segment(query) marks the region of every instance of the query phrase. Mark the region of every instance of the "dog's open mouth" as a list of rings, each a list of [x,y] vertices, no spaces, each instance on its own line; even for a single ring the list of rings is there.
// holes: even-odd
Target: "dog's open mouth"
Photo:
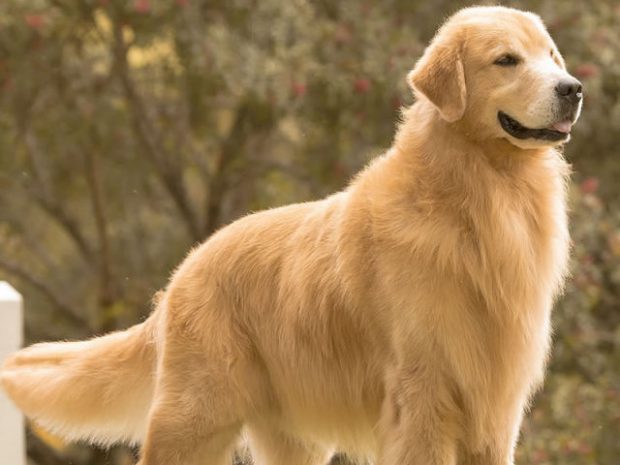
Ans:
[[[568,138],[572,125],[572,120],[559,121],[550,126],[552,127],[535,129],[525,127],[517,121],[502,111],[498,111],[498,119],[503,129],[512,136],[519,139],[534,139],[552,141],[560,141]]]

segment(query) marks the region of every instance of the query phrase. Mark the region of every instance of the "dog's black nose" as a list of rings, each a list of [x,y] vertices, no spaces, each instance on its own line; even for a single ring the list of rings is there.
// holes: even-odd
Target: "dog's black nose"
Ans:
[[[563,79],[556,85],[555,90],[559,97],[569,100],[572,103],[577,103],[581,100],[583,96],[582,89],[582,85],[577,79],[572,78],[570,79]]]

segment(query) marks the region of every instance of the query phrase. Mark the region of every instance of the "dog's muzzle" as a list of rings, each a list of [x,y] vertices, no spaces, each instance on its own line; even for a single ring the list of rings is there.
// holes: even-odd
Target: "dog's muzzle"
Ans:
[[[582,84],[576,79],[571,77],[560,80],[555,88],[556,96],[559,102],[556,113],[555,122],[548,127],[540,128],[529,128],[523,125],[513,117],[502,111],[498,111],[498,120],[505,132],[518,139],[535,139],[556,142],[562,141],[568,139],[570,132],[579,112],[583,97],[583,91]]]

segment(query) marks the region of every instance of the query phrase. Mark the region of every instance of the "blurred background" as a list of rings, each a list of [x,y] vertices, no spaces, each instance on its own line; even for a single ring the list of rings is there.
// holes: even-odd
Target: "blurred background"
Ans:
[[[404,78],[443,19],[468,3],[459,1],[259,0],[1,0],[0,5],[0,278],[11,282],[26,298],[26,342],[85,337],[138,323],[150,310],[150,300],[191,246],[205,239],[217,228],[251,211],[320,197],[344,187],[356,171],[391,144],[400,108],[413,102]],[[575,170],[571,192],[573,252],[572,278],[554,314],[555,342],[545,389],[537,396],[524,425],[517,464],[617,465],[620,455],[620,146],[620,6],[616,0],[538,1],[504,2],[541,14],[573,73],[585,84],[585,108],[565,153]],[[133,451],[118,447],[110,451],[67,445],[33,426],[28,432],[28,452],[32,465],[126,465],[133,462]]]

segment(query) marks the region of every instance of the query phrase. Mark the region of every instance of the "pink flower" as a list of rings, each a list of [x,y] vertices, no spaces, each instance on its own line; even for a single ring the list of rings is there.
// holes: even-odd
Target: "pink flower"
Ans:
[[[574,74],[578,77],[582,79],[586,79],[590,78],[595,77],[600,74],[600,69],[596,64],[592,63],[585,63],[575,67]]]
[[[151,8],[150,1],[148,0],[136,0],[134,4],[134,11],[141,14],[145,14],[150,12]]]
[[[367,93],[370,89],[371,87],[371,81],[365,78],[360,78],[355,81],[354,85],[354,89],[356,93],[363,94]]]
[[[1,83],[1,89],[4,91],[9,91],[13,86],[13,80],[11,76],[7,76]]]
[[[338,161],[336,161],[333,166],[333,170],[335,175],[339,178],[345,178],[347,175],[347,171],[345,166],[342,162]]]
[[[545,450],[539,449],[540,450],[535,450],[532,454],[532,458],[534,462],[535,463],[539,463],[547,461],[549,459],[549,455],[548,454]]]
[[[394,96],[392,100],[392,105],[393,109],[398,110],[402,107],[404,103],[400,96]]]
[[[334,34],[334,38],[337,43],[344,44],[351,42],[353,36],[351,31],[349,27],[344,24],[340,24],[336,29]]]
[[[588,455],[592,453],[592,446],[584,441],[580,441],[577,447],[577,451],[582,455]]]
[[[594,177],[589,177],[582,181],[580,185],[580,189],[583,194],[592,194],[598,191],[599,187],[599,182],[598,178]]]
[[[294,82],[292,85],[292,94],[298,97],[301,97],[305,95],[307,91],[307,87],[306,84],[299,82]]]
[[[24,17],[24,19],[27,25],[31,28],[35,30],[41,29],[44,26],[45,22],[45,17],[39,14],[29,14]]]

